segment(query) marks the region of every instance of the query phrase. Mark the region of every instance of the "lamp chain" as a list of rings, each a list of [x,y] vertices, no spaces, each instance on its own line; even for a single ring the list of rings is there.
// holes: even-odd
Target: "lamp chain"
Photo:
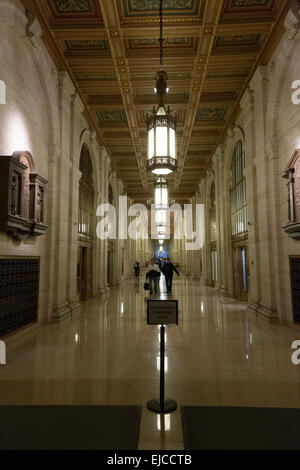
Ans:
[[[162,4],[163,0],[160,0],[159,15],[160,13],[160,40],[159,38],[160,46],[160,69],[163,70],[163,19]]]

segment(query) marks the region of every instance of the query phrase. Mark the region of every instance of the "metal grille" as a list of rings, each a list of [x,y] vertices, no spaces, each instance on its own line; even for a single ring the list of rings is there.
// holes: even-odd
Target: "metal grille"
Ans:
[[[291,257],[290,260],[291,287],[292,299],[293,309],[294,321],[298,323],[300,323],[300,257]]]
[[[37,321],[38,303],[39,267],[39,259],[7,258],[0,258],[0,337],[12,332],[30,323]]]

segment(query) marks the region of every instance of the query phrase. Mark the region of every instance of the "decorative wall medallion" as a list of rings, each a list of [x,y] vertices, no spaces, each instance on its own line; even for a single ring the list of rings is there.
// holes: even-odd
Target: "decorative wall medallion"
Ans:
[[[127,122],[126,115],[124,111],[122,110],[97,110],[96,112],[99,120],[101,123],[116,122]]]
[[[109,50],[109,46],[107,41],[105,40],[66,40],[65,43],[67,47],[68,50],[74,50],[78,51],[85,50],[99,50],[108,52]]]
[[[227,108],[199,108],[196,117],[196,121],[223,121],[225,117],[227,110]]]

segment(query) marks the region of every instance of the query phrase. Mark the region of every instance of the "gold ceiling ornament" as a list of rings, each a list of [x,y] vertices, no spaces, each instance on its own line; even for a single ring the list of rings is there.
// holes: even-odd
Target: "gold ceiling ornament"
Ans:
[[[176,123],[175,116],[170,113],[170,108],[165,108],[164,100],[169,90],[167,84],[168,77],[167,72],[163,70],[163,25],[162,0],[160,0],[159,14],[160,16],[160,36],[159,40],[160,48],[160,70],[155,74],[156,86],[154,90],[159,100],[158,108],[153,107],[152,115],[147,117],[148,141],[148,157],[147,170],[157,175],[167,175],[176,171],[177,166],[176,155]]]

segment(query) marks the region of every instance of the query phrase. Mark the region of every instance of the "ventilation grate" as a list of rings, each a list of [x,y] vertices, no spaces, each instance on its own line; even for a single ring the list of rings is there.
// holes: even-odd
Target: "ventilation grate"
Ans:
[[[39,267],[39,259],[23,258],[0,258],[0,337],[12,332],[30,323],[37,321],[38,303]]]

